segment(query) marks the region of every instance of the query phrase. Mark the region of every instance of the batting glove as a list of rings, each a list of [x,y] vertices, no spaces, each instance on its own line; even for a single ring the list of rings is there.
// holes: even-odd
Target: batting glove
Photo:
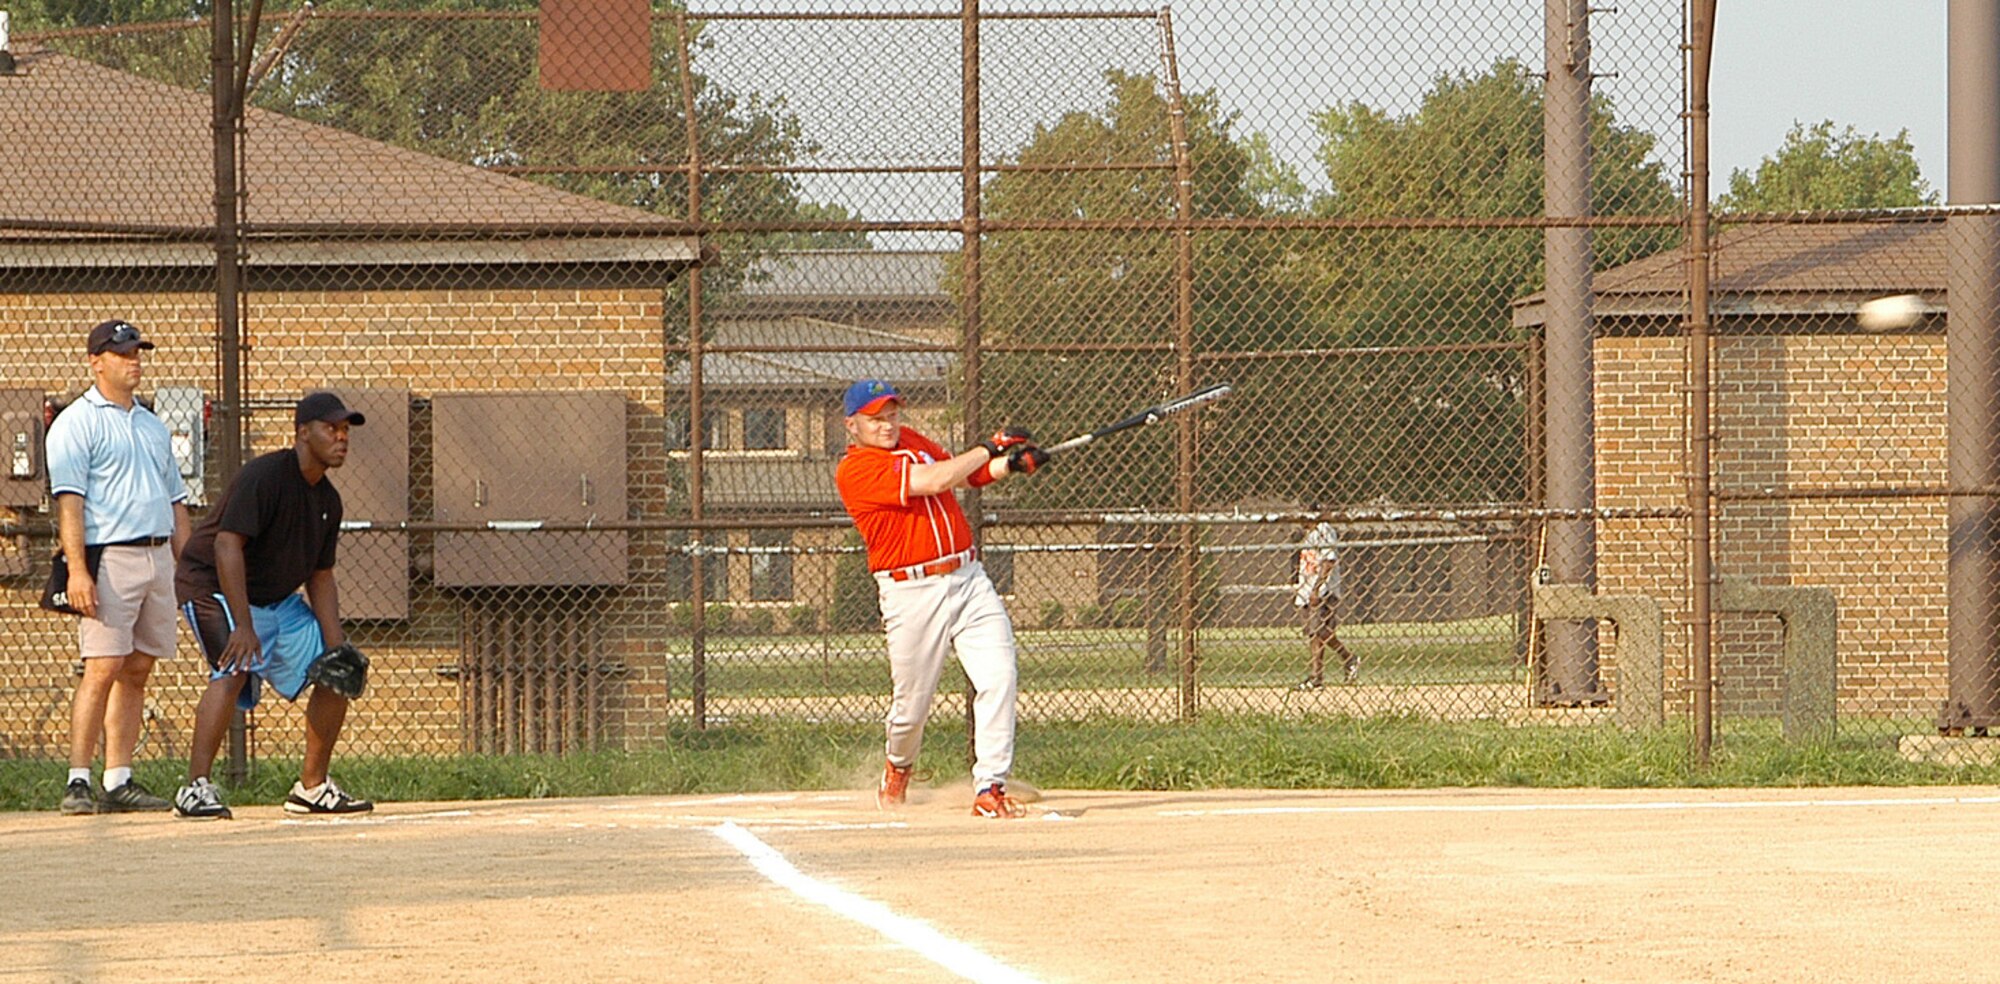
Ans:
[[[1008,456],[1008,471],[1019,474],[1032,474],[1050,461],[1051,457],[1048,451],[1032,444],[1027,444],[1015,448]]]
[[[1033,443],[1034,437],[1030,432],[1023,428],[1008,426],[998,431],[978,445],[988,451],[990,458],[998,458],[1007,456],[1011,450],[1017,447]]]

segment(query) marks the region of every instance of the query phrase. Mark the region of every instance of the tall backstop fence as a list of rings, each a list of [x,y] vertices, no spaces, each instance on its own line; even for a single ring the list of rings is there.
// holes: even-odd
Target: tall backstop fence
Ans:
[[[61,757],[76,666],[73,621],[35,608],[56,537],[42,444],[48,421],[87,387],[82,333],[105,317],[133,321],[153,340],[140,393],[165,423],[198,516],[249,457],[291,447],[294,400],[330,388],[368,416],[335,480],[347,509],[336,574],[349,635],[375,662],[343,744],[367,754],[436,756],[643,747],[678,729],[768,720],[868,722],[885,714],[889,689],[873,583],[832,481],[847,441],[838,395],[855,378],[889,379],[907,396],[907,423],[953,448],[1012,424],[1053,443],[1205,385],[1230,384],[1229,399],[1113,438],[963,501],[1021,640],[1021,708],[1026,719],[1378,716],[1692,730],[1701,756],[1713,726],[1819,741],[1985,730],[1996,714],[1991,548],[1994,263],[1988,197],[1896,209],[1708,214],[1706,58],[1712,5],[1496,2],[1449,13],[1402,3],[1306,11],[1282,4],[790,4],[717,11],[617,0],[216,3],[184,21],[85,24],[38,4],[14,17],[0,101],[9,172],[0,183],[0,446],[0,757]],[[185,637],[149,696],[146,754],[184,755],[202,667]],[[1313,652],[1300,568],[1337,581],[1338,643]],[[252,753],[296,755],[295,709],[269,700],[250,718]],[[1914,294],[1892,317],[1862,316],[1866,300]]]

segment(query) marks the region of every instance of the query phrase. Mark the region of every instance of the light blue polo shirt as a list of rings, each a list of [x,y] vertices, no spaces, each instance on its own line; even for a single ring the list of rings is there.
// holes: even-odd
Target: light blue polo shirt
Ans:
[[[106,399],[94,385],[64,410],[48,429],[46,458],[52,494],[72,493],[83,496],[86,545],[116,543],[143,537],[171,536],[174,528],[173,504],[187,499],[186,489],[172,456],[170,432],[158,418],[135,400],[130,411]]]

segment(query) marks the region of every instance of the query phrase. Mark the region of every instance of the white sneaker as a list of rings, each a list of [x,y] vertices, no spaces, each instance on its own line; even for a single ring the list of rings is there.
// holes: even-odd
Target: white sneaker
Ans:
[[[296,781],[284,803],[286,813],[321,815],[371,812],[374,807],[373,802],[352,797],[339,787],[329,775],[321,785],[309,790]]]
[[[178,817],[200,819],[233,819],[233,814],[221,797],[219,790],[208,778],[202,777],[179,789],[174,799],[174,812]]]

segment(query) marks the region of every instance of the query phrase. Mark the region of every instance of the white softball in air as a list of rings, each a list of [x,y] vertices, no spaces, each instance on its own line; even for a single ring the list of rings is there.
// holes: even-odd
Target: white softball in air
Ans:
[[[1906,328],[1916,324],[1925,314],[1923,301],[1915,294],[1898,294],[1865,301],[1858,310],[1857,319],[1862,327],[1871,330],[1885,330]]]

